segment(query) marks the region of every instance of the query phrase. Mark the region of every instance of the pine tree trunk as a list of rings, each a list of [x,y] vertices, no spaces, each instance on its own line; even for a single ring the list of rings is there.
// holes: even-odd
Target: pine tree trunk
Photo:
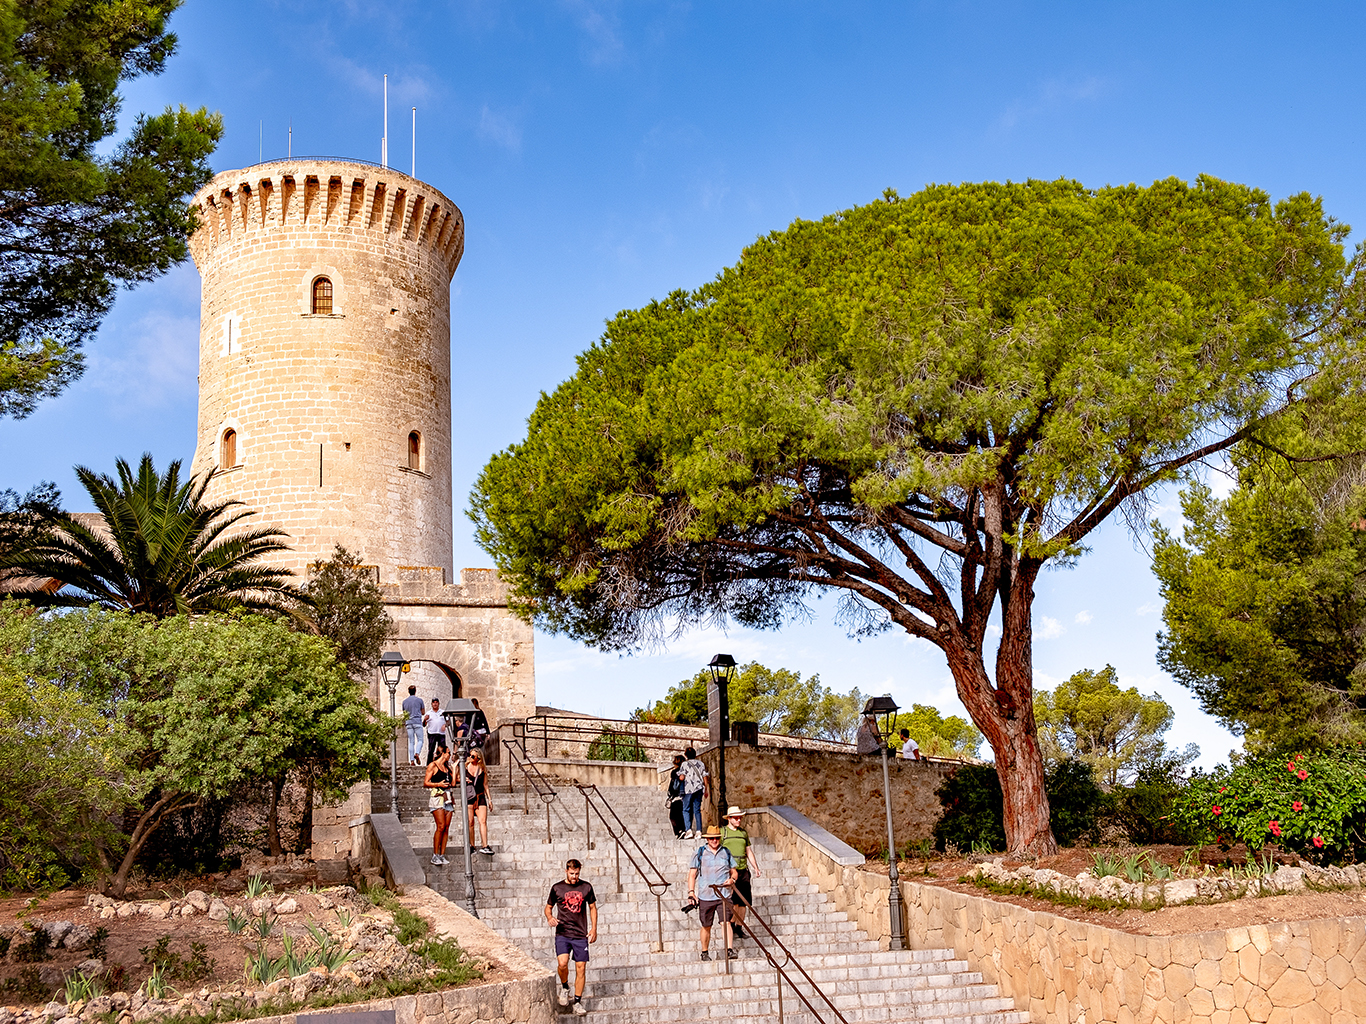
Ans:
[[[281,777],[271,781],[268,817],[268,838],[271,856],[279,856],[283,854],[283,848],[280,840],[279,819],[279,805],[285,779]]]
[[[1045,789],[1044,767],[1032,707],[1032,586],[1038,565],[1016,563],[1002,605],[1002,636],[997,650],[995,684],[987,674],[980,642],[976,645],[960,630],[943,646],[960,698],[992,748],[1003,795],[1004,828],[1009,853],[1039,857],[1055,854],[1059,848],[1051,831],[1049,803]]]

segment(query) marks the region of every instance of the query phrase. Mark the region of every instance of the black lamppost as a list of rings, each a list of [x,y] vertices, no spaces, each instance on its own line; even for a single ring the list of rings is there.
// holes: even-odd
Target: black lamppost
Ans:
[[[478,710],[470,699],[454,698],[443,712],[448,745],[454,743],[458,754],[458,764],[456,768],[460,781],[461,799],[459,812],[461,816],[466,887],[466,900],[468,912],[475,917],[479,917],[476,906],[474,878],[472,863],[466,770],[466,763],[470,750],[473,720]]]
[[[881,752],[884,778],[884,792],[889,858],[889,896],[890,950],[902,950],[906,949],[902,926],[901,898],[897,866],[897,856],[893,833],[892,809],[888,762],[888,738],[891,734],[898,706],[889,694],[870,698],[863,709],[864,716],[883,715]]]
[[[725,749],[730,730],[729,719],[728,686],[734,675],[736,663],[733,657],[728,654],[717,654],[708,665],[713,680],[718,690],[719,745],[718,750],[718,819],[723,819],[728,806],[726,791],[725,762]]]
[[[402,674],[410,670],[410,665],[399,652],[384,652],[379,659],[379,668],[390,697],[390,718],[396,717],[396,709],[395,696]],[[397,758],[397,734],[395,729],[391,736],[391,809],[394,814],[398,815],[398,791],[396,774]]]

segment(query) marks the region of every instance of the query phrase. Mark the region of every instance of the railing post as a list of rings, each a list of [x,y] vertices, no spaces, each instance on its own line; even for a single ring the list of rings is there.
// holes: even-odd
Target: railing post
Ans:
[[[622,841],[618,838],[615,843],[615,863],[616,885],[616,891],[619,895],[623,890],[621,880],[620,860]]]
[[[658,939],[653,952],[660,953],[664,951],[662,932],[662,894],[656,892],[657,913]]]
[[[773,961],[775,968],[776,983],[778,1006],[778,1024],[783,1024],[784,1018],[783,995],[782,989],[783,977],[781,969],[777,964],[776,957]]]
[[[544,799],[546,815],[546,844],[552,844],[551,831],[551,818],[550,805],[553,800]]]
[[[591,816],[590,799],[586,788],[583,792],[585,799],[585,852],[593,848],[591,840]]]

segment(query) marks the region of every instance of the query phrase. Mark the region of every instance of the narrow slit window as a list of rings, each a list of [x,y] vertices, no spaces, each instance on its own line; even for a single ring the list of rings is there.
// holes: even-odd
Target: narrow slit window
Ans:
[[[312,288],[312,313],[322,315],[331,315],[333,311],[333,285],[328,277],[319,277],[314,282]]]
[[[220,449],[220,467],[224,469],[234,468],[237,464],[237,436],[235,430],[229,429],[223,432]]]
[[[408,468],[412,470],[421,470],[421,436],[419,432],[415,431],[408,434]]]

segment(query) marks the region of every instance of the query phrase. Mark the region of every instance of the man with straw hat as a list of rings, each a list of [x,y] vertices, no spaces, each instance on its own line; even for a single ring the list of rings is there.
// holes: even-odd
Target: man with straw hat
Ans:
[[[713,824],[704,833],[705,844],[698,848],[691,859],[688,878],[688,898],[698,903],[700,931],[701,960],[710,960],[709,944],[713,921],[719,916],[724,926],[730,922],[729,905],[731,889],[737,874],[731,853],[721,846],[721,830]],[[738,954],[728,940],[726,954],[727,958],[735,958]]]
[[[733,804],[726,812],[726,823],[721,829],[721,846],[731,854],[736,871],[734,890],[738,898],[733,903],[733,933],[736,939],[743,938],[745,934],[743,928],[748,906],[752,903],[751,870],[756,877],[760,872],[748,833],[742,826],[745,811]]]

